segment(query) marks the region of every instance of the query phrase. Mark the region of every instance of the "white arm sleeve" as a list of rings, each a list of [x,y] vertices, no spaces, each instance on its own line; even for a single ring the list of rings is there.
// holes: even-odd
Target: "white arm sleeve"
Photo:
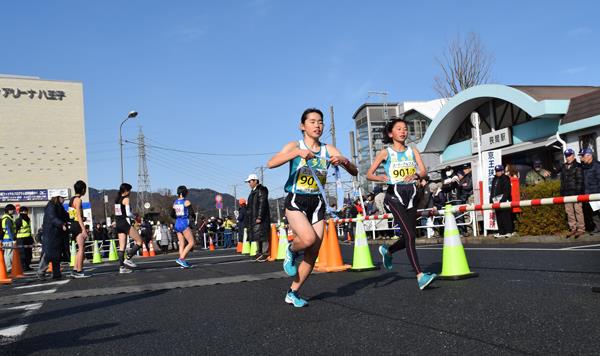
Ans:
[[[129,205],[124,206],[126,207],[126,216],[132,219],[136,217],[135,216],[131,211],[131,209]]]

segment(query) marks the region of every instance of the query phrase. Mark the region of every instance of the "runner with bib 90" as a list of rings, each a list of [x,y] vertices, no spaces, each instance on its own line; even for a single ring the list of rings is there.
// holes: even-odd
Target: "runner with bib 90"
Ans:
[[[324,229],[324,221],[327,203],[323,200],[316,178],[324,187],[327,176],[327,170],[330,165],[341,166],[349,173],[355,177],[358,173],[356,167],[332,145],[321,143],[320,138],[323,132],[323,113],[317,109],[311,108],[304,111],[301,117],[300,129],[303,133],[303,139],[286,144],[281,151],[271,158],[267,164],[268,168],[275,168],[289,162],[290,166],[289,176],[284,189],[288,193],[285,203],[285,214],[290,227],[294,232],[294,239],[286,251],[286,256],[283,264],[284,270],[290,277],[295,277],[285,297],[285,302],[299,308],[307,305],[307,301],[299,297],[297,293],[312,271],[321,245]],[[298,266],[295,260],[301,250],[304,250],[304,259]]]
[[[367,172],[367,180],[386,183],[387,187],[384,203],[387,209],[392,212],[395,224],[399,226],[402,232],[403,237],[389,247],[385,245],[380,246],[379,251],[382,256],[384,268],[392,270],[392,253],[406,248],[408,258],[415,272],[419,288],[423,290],[436,278],[436,274],[422,272],[416,252],[415,242],[416,230],[416,208],[414,204],[414,200],[416,193],[416,183],[427,174],[426,169],[422,161],[420,154],[417,149],[406,146],[406,139],[408,135],[408,128],[406,122],[402,119],[396,118],[387,123],[385,128],[384,143],[391,145],[379,152]],[[383,162],[385,175],[375,175],[375,171]]]

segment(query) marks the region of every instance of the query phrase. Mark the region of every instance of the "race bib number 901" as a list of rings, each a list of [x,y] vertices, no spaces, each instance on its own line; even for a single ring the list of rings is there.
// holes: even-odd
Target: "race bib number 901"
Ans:
[[[319,191],[318,185],[313,176],[309,167],[302,167],[299,171],[296,185],[296,189],[301,191],[306,192],[314,193]],[[315,169],[315,173],[321,184],[325,184],[327,171],[323,170]]]
[[[392,163],[390,167],[391,182],[394,183],[402,182],[407,177],[416,174],[416,168],[413,161],[398,161]]]

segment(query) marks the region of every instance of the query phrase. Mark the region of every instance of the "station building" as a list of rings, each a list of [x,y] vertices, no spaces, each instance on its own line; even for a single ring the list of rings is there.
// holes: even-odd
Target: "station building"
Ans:
[[[0,75],[0,155],[0,210],[10,202],[18,207],[27,206],[32,220],[32,228],[34,233],[42,226],[43,210],[54,190],[61,190],[68,198],[73,195],[72,186],[79,179],[88,183],[83,93],[83,85],[79,82],[48,80],[32,77],[24,77]],[[84,215],[91,222],[91,210],[87,194],[84,198]]]
[[[470,118],[472,113],[477,112],[480,118],[481,150],[486,151],[500,149],[503,165],[510,164],[517,168],[522,180],[530,169],[534,160],[540,160],[545,168],[551,171],[559,167],[564,160],[563,151],[568,147],[578,152],[581,148],[590,147],[596,152],[600,144],[600,87],[594,86],[512,86],[488,84],[473,87],[465,90],[452,97],[436,115],[418,147],[424,153],[438,154],[438,162],[429,169],[438,170],[446,166],[454,167],[467,163],[477,168],[477,146],[475,140],[475,130]],[[472,169],[475,176],[477,169]]]

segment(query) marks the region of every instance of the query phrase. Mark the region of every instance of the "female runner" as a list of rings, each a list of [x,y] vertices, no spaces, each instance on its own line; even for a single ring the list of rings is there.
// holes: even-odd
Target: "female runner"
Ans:
[[[395,222],[401,229],[403,237],[388,248],[386,245],[380,245],[379,251],[383,259],[383,265],[388,270],[392,269],[392,253],[405,248],[410,262],[415,272],[419,288],[423,290],[436,278],[436,274],[423,273],[419,263],[415,248],[416,220],[416,208],[413,201],[416,194],[416,183],[427,174],[426,169],[417,150],[406,145],[406,139],[408,135],[408,128],[406,122],[402,119],[393,119],[385,127],[384,143],[392,144],[377,154],[367,173],[367,180],[387,183],[387,191],[384,199],[384,203],[387,209],[392,212]],[[375,175],[376,170],[382,162],[384,165],[385,175]]]
[[[119,273],[123,274],[133,272],[125,266],[133,268],[137,266],[131,259],[142,246],[143,242],[138,232],[130,223],[135,217],[131,210],[129,196],[132,189],[131,185],[127,183],[121,183],[115,203],[115,214],[116,230],[118,234],[119,244],[118,256],[119,260]],[[127,252],[127,257],[125,260],[125,251],[127,239],[127,235],[133,239],[135,243],[132,249]]]
[[[174,261],[184,268],[190,268],[190,266],[185,259],[190,250],[194,247],[195,243],[194,237],[193,237],[189,222],[189,216],[194,216],[193,210],[190,201],[186,199],[188,192],[187,186],[179,186],[177,190],[178,198],[173,204],[173,208],[170,216],[175,219],[175,223],[174,228],[177,234],[178,240],[179,258]]]
[[[349,173],[354,176],[358,173],[356,167],[333,146],[319,142],[323,131],[323,113],[317,109],[311,108],[304,111],[301,117],[300,128],[303,133],[303,139],[289,143],[267,163],[269,168],[276,168],[290,161],[289,177],[285,186],[285,190],[288,194],[285,203],[285,214],[291,228],[294,232],[294,239],[289,245],[283,265],[285,273],[295,278],[285,297],[285,302],[299,308],[308,305],[307,301],[298,296],[298,291],[311,273],[323,238],[326,204],[320,194],[319,187],[314,179],[319,179],[322,185],[326,183],[327,171],[330,164],[342,166]],[[298,266],[295,260],[301,250],[304,250],[304,259]]]

